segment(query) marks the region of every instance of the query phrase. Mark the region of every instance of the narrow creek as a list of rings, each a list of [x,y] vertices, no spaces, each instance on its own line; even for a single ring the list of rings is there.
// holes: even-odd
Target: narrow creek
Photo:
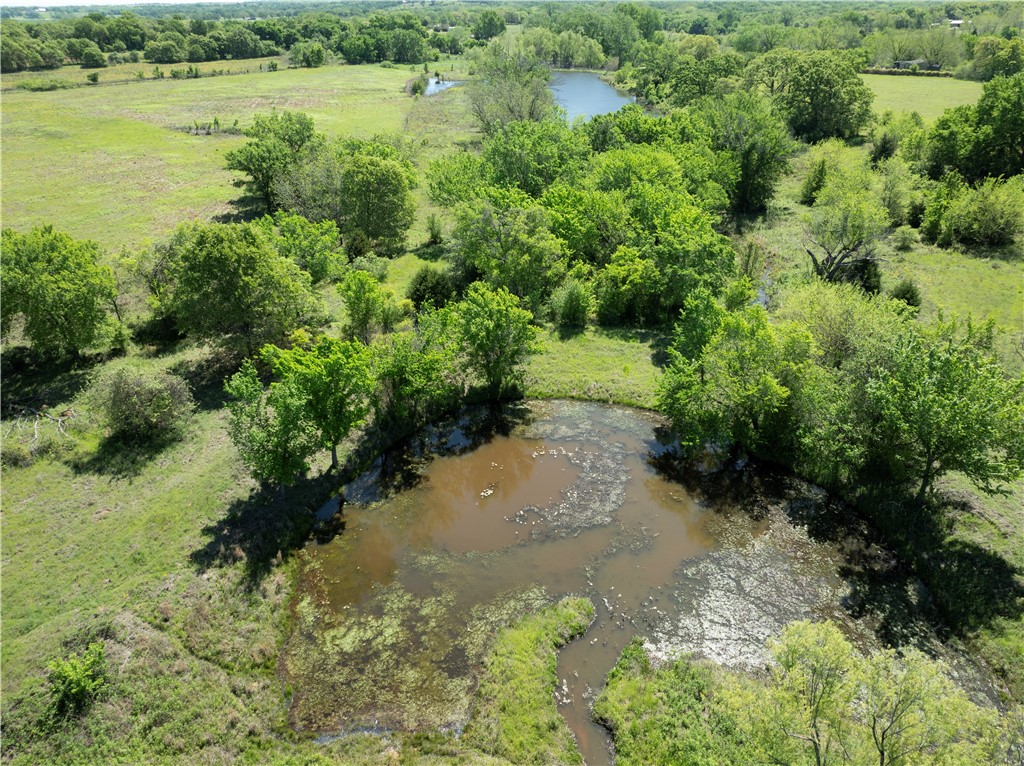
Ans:
[[[426,431],[402,456],[388,456],[344,490],[345,506],[332,520],[336,534],[327,542],[307,545],[294,608],[294,629],[283,654],[282,671],[294,690],[289,717],[296,728],[321,733],[366,730],[462,729],[470,717],[473,691],[495,633],[524,613],[571,593],[589,597],[598,613],[585,635],[560,651],[557,702],[589,766],[612,762],[609,733],[591,720],[590,705],[623,647],[636,635],[642,636],[652,657],[668,659],[689,651],[733,667],[764,668],[766,639],[794,619],[843,616],[848,587],[838,574],[842,557],[836,547],[813,541],[776,507],[755,515],[718,502],[712,511],[652,466],[666,449],[656,438],[657,417],[637,410],[575,402],[530,402],[508,419],[496,420],[485,411],[467,413],[458,424]],[[324,519],[337,509],[337,501],[324,508]]]

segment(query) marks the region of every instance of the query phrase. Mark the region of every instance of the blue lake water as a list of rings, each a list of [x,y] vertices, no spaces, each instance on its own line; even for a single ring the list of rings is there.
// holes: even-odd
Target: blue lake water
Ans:
[[[554,72],[550,86],[557,104],[566,110],[570,123],[579,116],[588,119],[593,116],[616,112],[624,105],[636,102],[635,98],[621,93],[600,78],[600,74],[589,72],[560,71]]]

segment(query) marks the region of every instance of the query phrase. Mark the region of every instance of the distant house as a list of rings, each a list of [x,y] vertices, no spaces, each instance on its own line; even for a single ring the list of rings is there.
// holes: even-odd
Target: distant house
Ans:
[[[950,29],[960,29],[963,25],[965,21],[957,19],[953,19],[949,21]]]
[[[918,70],[927,71],[937,71],[941,69],[941,64],[932,63],[925,59],[914,59],[916,60],[894,61],[894,68],[905,70],[913,69],[915,66]]]

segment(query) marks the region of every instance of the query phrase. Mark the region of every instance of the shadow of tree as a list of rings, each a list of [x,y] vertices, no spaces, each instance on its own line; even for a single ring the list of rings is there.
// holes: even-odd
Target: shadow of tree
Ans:
[[[337,477],[329,473],[315,479],[302,481],[284,491],[263,487],[246,497],[231,504],[224,516],[203,528],[202,534],[208,538],[204,546],[190,554],[190,562],[201,572],[216,568],[236,565],[239,560],[243,561],[243,583],[246,588],[255,588],[271,570],[275,562],[286,558],[306,543],[313,527],[317,505],[337,487]]]
[[[231,209],[217,215],[213,216],[212,220],[218,223],[242,223],[254,220],[263,216],[267,211],[264,199],[248,193],[244,193],[235,199],[230,201]]]
[[[4,351],[0,360],[3,371],[3,390],[2,407],[5,414],[13,413],[12,407],[27,406],[38,409],[43,405],[52,405],[69,402],[89,385],[94,368],[106,358],[101,355],[82,356],[77,359],[56,359],[40,356],[27,347],[16,347]]]
[[[168,440],[152,443],[127,443],[115,438],[107,437],[101,441],[96,451],[86,456],[75,456],[67,462],[76,475],[91,474],[105,476],[112,478],[130,480],[138,477],[146,466],[160,455],[175,440]]]
[[[738,509],[758,519],[768,503],[780,503],[791,521],[806,528],[810,538],[837,546],[844,557],[839,573],[849,584],[852,591],[843,604],[852,617],[871,621],[878,639],[891,646],[913,645],[926,650],[929,635],[963,637],[1002,618],[1016,621],[1024,616],[1024,573],[1000,555],[977,544],[950,535],[949,513],[956,509],[949,497],[923,508],[901,487],[875,486],[862,492],[855,507],[783,470],[757,461],[731,461],[701,471],[669,451],[651,458],[652,465],[704,500],[712,510]]]
[[[188,384],[197,407],[207,411],[223,408],[228,398],[224,388],[224,381],[238,369],[239,362],[236,356],[224,350],[218,350],[198,360],[184,360],[172,366],[169,371],[184,379]]]

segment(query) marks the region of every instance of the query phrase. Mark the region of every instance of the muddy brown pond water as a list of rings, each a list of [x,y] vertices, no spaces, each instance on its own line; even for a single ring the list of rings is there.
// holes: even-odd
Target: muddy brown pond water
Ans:
[[[612,759],[609,734],[590,719],[590,704],[622,649],[634,635],[643,636],[650,654],[658,659],[693,653],[733,667],[764,668],[766,639],[792,620],[813,617],[844,618],[848,586],[838,575],[842,557],[836,546],[811,540],[804,529],[790,522],[780,501],[754,514],[717,503],[713,510],[651,466],[667,449],[655,436],[660,421],[650,413],[579,402],[530,402],[498,421],[488,412],[468,413],[455,425],[428,430],[400,456],[389,455],[342,491],[346,501],[340,514],[336,498],[320,514],[336,534],[307,546],[294,608],[295,626],[283,657],[283,670],[293,689],[291,720],[300,729],[327,734],[358,730],[461,729],[470,717],[473,693],[484,658],[497,631],[520,616],[570,593],[589,597],[598,612],[587,633],[559,652],[556,699],[589,765],[608,763]],[[814,502],[814,492],[804,484],[799,502]],[[859,632],[857,625],[845,619],[848,632]]]

